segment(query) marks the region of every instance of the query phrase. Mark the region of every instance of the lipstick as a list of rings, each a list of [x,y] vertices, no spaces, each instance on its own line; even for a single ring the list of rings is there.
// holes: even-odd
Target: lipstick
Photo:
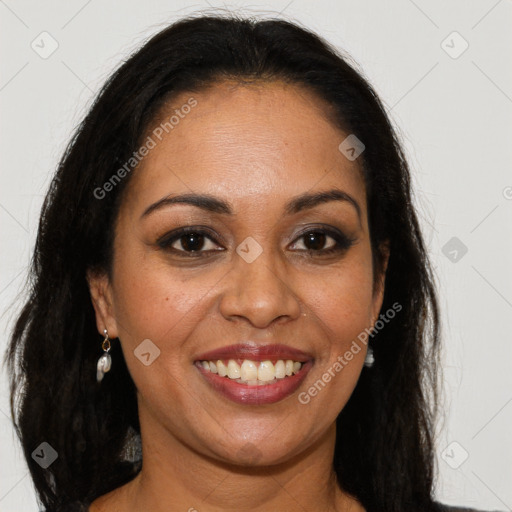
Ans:
[[[306,362],[313,357],[302,351],[286,345],[280,344],[259,345],[245,342],[247,343],[235,344],[223,347],[198,355],[195,359],[196,361],[209,360],[207,361],[226,360],[233,359],[234,361],[248,359],[255,361],[260,361],[269,360],[273,362],[280,360],[291,360],[301,362]]]
[[[239,404],[248,405],[261,405],[279,402],[295,392],[308,374],[313,365],[313,358],[309,354],[289,346],[280,344],[264,345],[257,345],[251,342],[231,345],[200,354],[195,359],[194,364],[210,388],[232,401]],[[272,367],[272,363],[281,368],[280,375],[273,378],[271,373],[262,380],[241,381],[239,372],[219,375],[218,368],[241,366],[245,361],[254,363],[258,366]],[[285,376],[283,372],[283,365],[285,361],[288,369],[293,366],[293,372],[288,370]]]

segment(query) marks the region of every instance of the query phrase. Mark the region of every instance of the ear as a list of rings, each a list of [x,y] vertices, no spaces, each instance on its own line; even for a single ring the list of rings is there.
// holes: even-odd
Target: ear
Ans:
[[[112,287],[109,278],[105,272],[96,272],[89,269],[86,274],[86,278],[88,283],[93,306],[95,311],[96,321],[98,332],[103,336],[104,329],[107,329],[109,338],[113,339],[118,337],[118,330],[116,321],[113,313],[114,307]]]
[[[374,288],[372,306],[372,319],[377,320],[382,306],[385,288],[385,282],[390,253],[390,245],[389,240],[386,240],[379,245],[379,255],[381,263],[379,268],[375,271],[380,273],[376,276],[376,280]]]

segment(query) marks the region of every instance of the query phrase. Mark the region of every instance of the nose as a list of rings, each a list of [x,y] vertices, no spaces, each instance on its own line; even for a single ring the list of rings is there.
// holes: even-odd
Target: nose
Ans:
[[[287,281],[285,269],[281,266],[276,265],[272,255],[264,251],[255,261],[248,263],[237,255],[233,267],[229,273],[230,283],[220,302],[220,310],[223,317],[231,321],[243,319],[250,322],[254,327],[265,328],[273,323],[289,321],[300,317],[301,311],[300,301],[292,289],[292,284]]]

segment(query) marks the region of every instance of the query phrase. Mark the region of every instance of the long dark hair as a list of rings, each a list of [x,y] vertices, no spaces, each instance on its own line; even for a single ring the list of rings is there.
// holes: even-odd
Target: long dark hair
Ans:
[[[439,318],[434,279],[411,198],[410,175],[398,138],[376,93],[348,59],[316,35],[289,21],[198,15],[178,21],[154,36],[112,74],[66,149],[43,204],[29,278],[29,297],[17,318],[6,356],[11,383],[11,410],[40,502],[49,510],[70,510],[74,502],[87,503],[132,479],[141,468],[141,460],[127,460],[124,455],[130,432],[140,433],[134,385],[117,343],[111,351],[115,366],[99,386],[96,381],[96,362],[101,352],[101,337],[98,333],[86,277],[86,270],[112,271],[113,224],[130,174],[113,186],[105,199],[96,193],[136,151],[160,108],[173,96],[186,91],[197,91],[223,79],[282,81],[303,85],[329,105],[330,117],[348,134],[353,134],[366,145],[360,158],[366,186],[371,242],[377,276],[383,260],[379,244],[388,239],[390,254],[382,312],[400,304],[401,312],[370,340],[376,360],[372,368],[364,368],[351,398],[337,418],[338,433],[333,464],[341,487],[358,498],[368,511],[391,512],[435,509],[432,497],[434,476],[433,433],[436,415],[439,330]],[[31,455],[41,442],[48,442],[58,454],[57,460],[44,470]]]

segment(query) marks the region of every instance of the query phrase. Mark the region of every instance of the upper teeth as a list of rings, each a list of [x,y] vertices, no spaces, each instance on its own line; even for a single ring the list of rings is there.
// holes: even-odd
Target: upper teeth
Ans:
[[[245,359],[240,366],[236,360],[229,359],[226,366],[222,360],[212,361],[201,361],[203,368],[213,373],[217,373],[219,376],[250,383],[267,382],[275,379],[281,379],[294,374],[300,370],[303,363],[291,360],[278,360],[275,364],[268,360],[257,362]]]

